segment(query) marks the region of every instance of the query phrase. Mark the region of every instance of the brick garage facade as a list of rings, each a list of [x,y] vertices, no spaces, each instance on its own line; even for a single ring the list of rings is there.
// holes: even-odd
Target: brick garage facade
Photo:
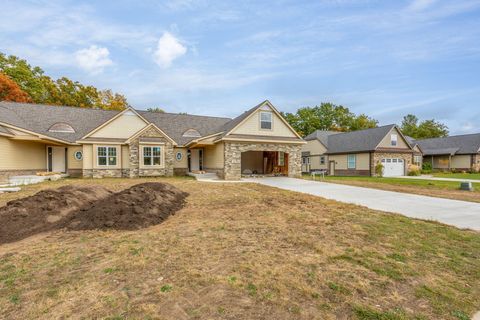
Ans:
[[[379,163],[381,163],[381,160],[385,158],[398,158],[403,159],[405,167],[404,168],[404,172],[405,176],[408,172],[408,167],[412,164],[413,158],[413,153],[400,152],[396,153],[390,152],[375,152],[370,154],[370,159],[371,175],[375,177],[376,173],[375,166]]]
[[[241,177],[241,156],[242,152],[253,151],[268,151],[285,152],[288,156],[288,177],[301,177],[301,145],[292,144],[258,143],[240,143],[226,142],[224,150],[224,170],[223,178],[226,180],[239,180]]]

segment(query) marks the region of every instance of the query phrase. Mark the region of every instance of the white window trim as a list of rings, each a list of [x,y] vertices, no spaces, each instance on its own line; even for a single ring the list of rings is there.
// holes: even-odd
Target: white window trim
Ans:
[[[391,146],[398,146],[398,135],[396,134],[391,134],[390,141],[391,139]]]
[[[259,122],[260,130],[267,131],[273,131],[273,113],[268,111],[260,111],[259,114]],[[262,114],[269,114],[270,116],[270,129],[266,128],[262,128],[262,122],[269,122],[267,121],[262,121]]]
[[[325,165],[326,163],[326,157],[324,156],[320,156],[320,163],[321,165]]]
[[[117,167],[119,163],[119,153],[116,146],[96,146],[96,154],[97,166],[102,168],[109,167]],[[100,164],[99,161],[100,156],[99,155],[99,148],[106,148],[106,164],[104,165]],[[113,165],[109,164],[109,149],[115,149],[115,162],[117,162]]]
[[[154,144],[156,145],[150,144],[142,144],[138,147],[140,147],[140,167],[143,168],[164,168],[165,166],[165,158],[164,145],[162,144]],[[160,165],[145,165],[144,162],[144,148],[153,148],[156,147],[160,148]],[[153,158],[153,149],[152,151],[152,160]]]
[[[78,161],[82,161],[83,159],[83,151],[77,150],[79,151],[75,151],[73,155],[75,160]],[[80,158],[77,158],[77,154],[80,154]]]
[[[348,154],[347,157],[347,169],[356,169],[356,154]],[[349,157],[353,156],[351,157],[353,157],[353,162],[354,166],[352,168],[350,165]]]

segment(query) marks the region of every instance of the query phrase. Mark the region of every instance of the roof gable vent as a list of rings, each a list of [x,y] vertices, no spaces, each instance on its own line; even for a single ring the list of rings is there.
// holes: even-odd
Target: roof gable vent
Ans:
[[[68,133],[75,133],[75,131],[72,126],[66,123],[54,123],[48,130],[49,132],[53,132]]]
[[[201,135],[197,130],[193,129],[189,129],[185,131],[182,136],[185,137],[201,137]]]

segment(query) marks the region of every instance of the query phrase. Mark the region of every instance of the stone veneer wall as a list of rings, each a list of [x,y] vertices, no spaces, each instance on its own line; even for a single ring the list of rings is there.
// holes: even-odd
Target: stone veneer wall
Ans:
[[[122,169],[83,169],[82,172],[84,178],[95,178],[114,177],[119,178],[123,176],[122,173]]]
[[[163,136],[154,128],[151,128],[146,131],[139,137],[130,142],[129,147],[129,170],[124,172],[130,177],[149,176],[173,176],[174,172],[174,155],[173,144],[167,139]],[[165,143],[163,144],[164,159],[164,168],[154,168],[150,169],[146,168],[140,168],[139,163],[140,163],[139,140],[143,137],[148,137],[161,138],[161,142]]]
[[[81,169],[67,169],[67,174],[71,177],[81,177],[83,173],[83,170]]]
[[[476,171],[480,172],[480,154],[475,154],[477,155],[472,155],[472,169]]]
[[[382,161],[381,160],[381,159],[386,158],[399,158],[404,160],[404,166],[405,164],[404,170],[405,176],[408,172],[408,167],[412,164],[413,160],[413,154],[411,153],[401,153],[387,152],[389,153],[381,152],[373,152],[375,153],[371,153],[370,160],[371,171],[371,175],[374,176],[376,175],[375,168],[376,164]]]
[[[278,151],[288,153],[288,177],[301,177],[301,145],[290,144],[256,143],[251,142],[247,143],[235,143],[225,142],[224,155],[224,171],[223,178],[226,180],[239,180],[241,177],[241,153],[249,151]]]

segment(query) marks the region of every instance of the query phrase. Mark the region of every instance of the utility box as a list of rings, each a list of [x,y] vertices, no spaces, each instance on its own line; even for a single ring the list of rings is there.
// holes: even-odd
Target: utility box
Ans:
[[[461,182],[460,187],[461,190],[470,191],[474,191],[474,188],[472,183],[470,182]]]

